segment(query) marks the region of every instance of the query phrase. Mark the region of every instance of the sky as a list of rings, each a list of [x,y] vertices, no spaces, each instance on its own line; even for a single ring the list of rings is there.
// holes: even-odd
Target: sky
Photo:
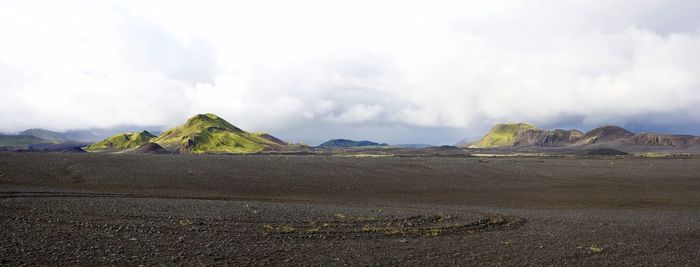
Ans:
[[[2,0],[0,10],[0,131],[11,132],[31,128],[43,128],[57,131],[111,127],[121,125],[169,127],[183,123],[185,119],[199,113],[214,113],[246,131],[265,131],[288,141],[317,144],[331,138],[365,139],[395,144],[410,143],[453,144],[464,138],[478,139],[495,123],[528,122],[544,128],[576,128],[584,130],[613,123],[638,131],[700,134],[700,15],[700,1],[646,0],[598,1],[535,0],[531,1],[199,1],[72,1]]]

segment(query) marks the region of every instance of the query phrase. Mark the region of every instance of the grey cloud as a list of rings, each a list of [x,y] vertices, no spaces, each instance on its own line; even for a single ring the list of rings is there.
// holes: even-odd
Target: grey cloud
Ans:
[[[698,1],[621,1],[594,3],[583,1],[490,2],[465,4],[458,1],[441,1],[428,5],[407,4],[401,9],[362,1],[342,9],[332,8],[311,12],[302,1],[281,13],[254,3],[206,3],[196,4],[121,2],[94,4],[78,1],[74,6],[38,11],[29,7],[7,4],[0,12],[0,33],[9,38],[0,45],[0,97],[13,100],[1,108],[0,128],[8,132],[36,126],[56,129],[106,127],[120,124],[175,125],[194,113],[215,112],[244,129],[267,131],[293,141],[319,142],[335,136],[393,143],[420,143],[451,144],[464,137],[478,137],[494,123],[525,121],[545,127],[590,129],[601,124],[618,124],[638,130],[682,129],[686,133],[700,133],[696,126],[700,112],[700,20],[694,13],[700,8]],[[386,20],[385,14],[391,10],[392,20]],[[53,40],[53,31],[63,38]],[[371,5],[373,12],[362,13]],[[45,19],[22,19],[27,16]]]
[[[198,38],[180,39],[163,27],[143,19],[127,14],[123,14],[124,26],[118,29],[123,36],[122,45],[127,58],[125,59],[134,70],[161,72],[168,78],[192,84],[197,83],[211,83],[218,70],[218,64],[216,58],[216,49],[205,40]]]

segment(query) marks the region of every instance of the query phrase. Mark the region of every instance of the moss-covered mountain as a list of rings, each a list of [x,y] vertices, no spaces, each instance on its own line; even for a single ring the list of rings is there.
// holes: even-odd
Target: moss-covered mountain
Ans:
[[[249,133],[238,128],[221,118],[213,114],[199,114],[187,120],[185,124],[166,130],[159,136],[151,141],[172,152],[200,154],[205,153],[253,153],[271,150],[283,150],[287,145],[287,143],[268,134],[264,133]]]
[[[498,124],[493,127],[480,141],[471,145],[471,147],[476,148],[489,148],[494,147],[513,146],[518,136],[524,131],[537,131],[541,130],[532,125],[525,123],[511,123],[507,124]]]
[[[471,145],[470,148],[488,148],[505,147],[528,146],[535,146],[552,147],[567,146],[575,144],[581,141],[585,133],[577,130],[561,130],[563,129],[547,130],[541,129],[526,123],[512,123],[510,124],[499,124],[495,126],[478,142]]]
[[[114,135],[106,139],[88,146],[84,149],[90,151],[115,150],[123,150],[135,148],[145,143],[147,143],[152,139],[157,137],[147,131],[140,131],[142,132],[123,133]]]

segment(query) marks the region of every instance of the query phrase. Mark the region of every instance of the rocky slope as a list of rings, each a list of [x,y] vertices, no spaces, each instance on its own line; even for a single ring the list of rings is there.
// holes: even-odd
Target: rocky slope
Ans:
[[[616,126],[602,126],[589,131],[584,135],[579,143],[584,144],[590,144],[606,142],[616,142],[621,141],[625,139],[633,137],[635,134],[632,132],[620,127]]]
[[[129,153],[140,154],[166,154],[170,153],[159,145],[155,143],[147,142],[149,143],[145,143],[130,151],[129,152]]]

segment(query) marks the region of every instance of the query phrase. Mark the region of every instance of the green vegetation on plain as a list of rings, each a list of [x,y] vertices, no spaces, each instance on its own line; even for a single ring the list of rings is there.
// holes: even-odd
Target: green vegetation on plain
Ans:
[[[593,253],[600,253],[604,251],[604,248],[600,247],[596,245],[591,245],[589,248],[589,250]]]
[[[661,152],[640,152],[638,153],[633,153],[631,154],[635,157],[648,158],[667,158],[686,157],[691,157],[694,155],[691,153],[681,153]]]

